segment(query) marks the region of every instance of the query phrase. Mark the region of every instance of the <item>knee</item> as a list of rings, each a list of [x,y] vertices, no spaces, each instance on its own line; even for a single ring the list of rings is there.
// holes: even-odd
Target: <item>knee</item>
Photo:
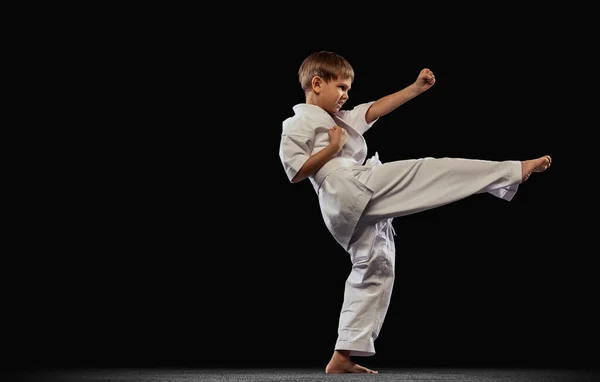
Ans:
[[[351,274],[348,280],[349,283],[356,286],[360,285],[365,286],[382,286],[386,284],[385,280],[394,277],[394,273],[393,264],[390,257],[384,252],[372,253],[372,257],[360,259],[353,264]]]
[[[381,250],[375,253],[368,263],[369,273],[381,277],[393,277],[394,273],[392,258],[387,251]]]

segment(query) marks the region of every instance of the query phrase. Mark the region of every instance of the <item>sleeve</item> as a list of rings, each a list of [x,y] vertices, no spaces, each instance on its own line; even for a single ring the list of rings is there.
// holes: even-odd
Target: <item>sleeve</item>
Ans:
[[[301,135],[293,134],[287,134],[283,133],[281,137],[279,155],[285,171],[290,182],[298,172],[310,156],[313,144],[313,138]]]
[[[366,113],[370,107],[375,101],[364,103],[356,106],[351,110],[342,110],[338,112],[338,117],[340,118],[350,126],[362,135],[379,119],[376,119],[370,123],[366,123]]]

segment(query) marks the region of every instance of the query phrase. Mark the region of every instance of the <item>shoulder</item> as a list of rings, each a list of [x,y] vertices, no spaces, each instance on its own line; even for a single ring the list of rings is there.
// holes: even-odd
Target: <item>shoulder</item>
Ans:
[[[282,122],[282,133],[285,135],[299,135],[311,137],[314,136],[315,132],[318,128],[330,128],[335,124],[334,121],[327,113],[320,109],[316,109],[315,106],[302,104],[294,106],[295,115],[289,117]]]
[[[282,134],[287,135],[292,135],[313,136],[315,127],[313,126],[313,122],[309,116],[303,115],[295,115],[284,120],[282,124]]]
[[[359,104],[350,109],[341,110],[335,115],[339,118],[344,120],[345,119],[351,119],[356,116],[359,115],[365,115],[368,109],[375,101],[369,101],[371,102],[367,102]]]

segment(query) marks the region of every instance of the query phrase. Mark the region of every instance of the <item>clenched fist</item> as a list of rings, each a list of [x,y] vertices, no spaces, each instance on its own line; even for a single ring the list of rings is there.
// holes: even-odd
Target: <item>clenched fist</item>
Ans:
[[[419,89],[420,92],[423,92],[427,90],[432,87],[435,83],[435,76],[431,70],[427,68],[425,68],[419,73],[418,77],[415,82],[415,86]]]
[[[345,129],[339,126],[334,126],[328,130],[328,134],[330,139],[330,144],[335,147],[337,153],[343,147],[347,140],[347,133]]]

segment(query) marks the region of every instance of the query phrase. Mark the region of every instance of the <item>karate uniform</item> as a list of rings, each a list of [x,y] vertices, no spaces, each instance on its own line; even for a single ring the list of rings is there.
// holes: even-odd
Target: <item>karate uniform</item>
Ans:
[[[352,356],[370,356],[375,354],[374,342],[380,332],[389,304],[393,287],[395,254],[393,218],[420,212],[456,201],[477,193],[487,192],[502,199],[512,200],[522,179],[521,164],[517,161],[489,161],[454,158],[426,158],[380,163],[377,153],[367,161],[367,146],[363,135],[376,121],[369,123],[364,118],[373,101],[331,115],[316,105],[298,104],[293,107],[294,115],[283,121],[279,155],[288,179],[292,180],[307,159],[329,145],[328,130],[336,124],[347,131],[348,139],[338,154],[309,177],[318,198],[324,222],[333,237],[350,255],[352,269],[345,285],[344,299],[339,322],[336,350],[351,350]]]

